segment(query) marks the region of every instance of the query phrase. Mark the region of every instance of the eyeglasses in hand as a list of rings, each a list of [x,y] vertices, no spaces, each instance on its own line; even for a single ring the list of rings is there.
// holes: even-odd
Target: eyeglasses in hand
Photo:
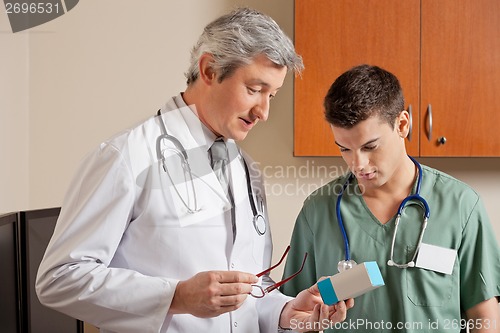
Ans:
[[[300,274],[304,267],[308,255],[307,251],[304,256],[303,261],[301,267],[298,271],[286,278],[272,285],[265,288],[261,286],[256,284],[252,285],[252,291],[250,295],[256,298],[263,298],[267,294],[283,285],[288,282],[299,274]],[[273,266],[257,274],[256,277],[260,277],[268,273],[272,270],[280,265],[283,261],[290,249],[290,246],[288,246],[281,258],[279,262]]]

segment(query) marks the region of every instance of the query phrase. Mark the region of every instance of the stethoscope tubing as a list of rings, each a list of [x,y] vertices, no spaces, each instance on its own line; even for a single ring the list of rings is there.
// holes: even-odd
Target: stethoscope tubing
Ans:
[[[427,201],[417,193],[416,194],[408,196],[402,201],[398,209],[397,216],[401,216],[404,208],[407,202],[412,201],[416,201],[420,202],[423,206],[424,210],[424,216],[427,220],[430,216],[430,210]]]
[[[393,235],[391,247],[391,252],[389,264],[400,268],[413,267],[414,265],[414,261],[418,252],[421,242],[422,244],[423,237],[430,215],[430,209],[426,200],[420,195],[421,183],[423,176],[422,166],[412,157],[408,155],[408,156],[416,166],[418,170],[418,176],[416,190],[415,194],[407,196],[401,203],[398,208]],[[419,236],[417,248],[414,253],[412,260],[406,264],[398,264],[394,262],[393,258],[395,242],[399,223],[404,209],[406,205],[409,201],[416,201],[422,204],[424,211],[423,221],[421,231]],[[337,221],[343,238],[344,244],[345,261],[351,261],[351,256],[348,238],[343,221],[340,208],[342,196],[350,182],[355,177],[351,172],[347,178],[347,179],[343,185],[342,189],[337,198],[336,209]]]
[[[259,211],[256,205],[252,183],[250,178],[250,174],[248,166],[243,156],[242,157],[245,171],[247,186],[248,195],[253,217],[252,221],[257,234],[261,236],[265,234],[267,230],[267,222],[263,214],[262,209]]]
[[[165,160],[161,148],[161,141],[164,139],[168,140],[173,143],[176,149],[172,149],[176,154],[180,156],[183,161],[183,165],[188,171],[194,195],[195,208],[194,209],[189,206],[181,196],[174,184],[175,190],[189,213],[195,213],[199,211],[197,202],[197,198],[194,186],[194,182],[192,172],[189,164],[187,152],[181,142],[175,137],[168,134],[166,127],[161,116],[162,115],[161,110],[158,110],[157,115],[158,116],[162,134],[157,138],[156,145],[157,157],[162,163],[164,171],[167,172],[171,182],[173,182],[166,167]],[[257,233],[262,236],[267,232],[267,222],[262,211],[258,210],[251,180],[248,166],[244,157],[242,157],[245,172],[249,201],[253,216],[253,220],[252,222]]]
[[[344,243],[344,248],[345,258],[346,262],[351,260],[349,244],[346,231],[343,222],[341,214],[340,206],[342,197],[344,192],[353,176],[352,172],[348,177],[347,181],[343,184],[342,190],[338,196],[336,204],[336,210],[337,220],[340,228]]]

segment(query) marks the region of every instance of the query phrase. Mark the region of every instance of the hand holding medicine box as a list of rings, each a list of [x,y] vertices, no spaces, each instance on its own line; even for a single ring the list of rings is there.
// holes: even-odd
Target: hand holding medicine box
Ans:
[[[352,268],[329,277],[317,283],[323,302],[328,305],[332,305],[340,301],[356,297],[384,285],[384,281],[376,261],[371,262],[367,262],[357,265]]]

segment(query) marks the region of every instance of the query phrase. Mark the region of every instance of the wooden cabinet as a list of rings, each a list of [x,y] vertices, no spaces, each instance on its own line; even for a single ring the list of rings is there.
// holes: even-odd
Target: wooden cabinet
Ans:
[[[302,77],[295,80],[294,156],[339,156],[339,152],[333,141],[333,136],[323,114],[323,99],[330,85],[341,73],[355,65],[366,63],[379,66],[392,72],[398,77],[403,87],[407,109],[411,108],[413,126],[410,139],[407,143],[408,152],[415,156],[500,156],[500,108],[496,98],[500,93],[500,0],[295,0],[295,42],[297,50],[303,57],[306,68]]]

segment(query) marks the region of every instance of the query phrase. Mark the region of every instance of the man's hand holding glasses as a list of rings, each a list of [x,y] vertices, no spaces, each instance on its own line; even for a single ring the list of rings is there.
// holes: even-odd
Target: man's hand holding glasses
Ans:
[[[314,285],[298,294],[296,298],[288,302],[284,307],[281,313],[279,325],[280,328],[292,328],[296,331],[310,331],[311,326],[318,330],[331,328],[334,324],[345,320],[348,309],[354,307],[354,299],[349,299],[345,301],[341,301],[331,306],[324,304],[316,283]],[[272,291],[278,288],[300,274],[304,267],[308,255],[306,252],[301,266],[298,271],[288,277],[265,288],[260,285],[254,284],[250,295],[256,298],[262,298]],[[279,262],[268,269],[255,275],[258,277],[268,274],[282,263],[290,249],[290,246],[288,246]]]

